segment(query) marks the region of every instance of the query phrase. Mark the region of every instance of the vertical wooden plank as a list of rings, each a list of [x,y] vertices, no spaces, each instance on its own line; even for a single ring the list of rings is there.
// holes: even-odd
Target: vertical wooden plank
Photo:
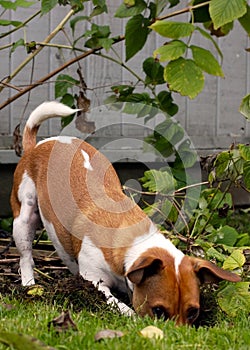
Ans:
[[[220,90],[219,94],[220,100],[219,121],[218,126],[218,135],[223,135],[227,134],[232,136],[232,140],[236,139],[239,140],[244,133],[244,129],[245,123],[244,118],[240,115],[238,111],[241,100],[245,93],[246,89],[246,83],[247,79],[246,74],[246,54],[245,50],[246,40],[246,36],[242,29],[239,26],[238,22],[235,22],[235,30],[230,33],[221,43],[221,48],[224,55],[224,60],[223,67],[226,78],[220,81]],[[249,54],[247,59],[250,59]]]
[[[0,79],[3,80],[9,75],[10,67],[10,60],[9,55],[10,49],[2,49],[4,50],[0,50]],[[11,122],[10,117],[10,106],[8,106],[4,110],[0,111],[0,135],[6,135],[10,134],[11,131],[10,126]],[[10,94],[10,90],[7,87],[1,92],[0,97],[0,101],[2,102],[9,98]],[[1,39],[1,46],[8,45],[9,43],[9,39],[10,38],[6,37]],[[10,27],[1,27],[1,31],[4,33],[11,29]],[[9,12],[8,14],[5,18],[11,20]]]

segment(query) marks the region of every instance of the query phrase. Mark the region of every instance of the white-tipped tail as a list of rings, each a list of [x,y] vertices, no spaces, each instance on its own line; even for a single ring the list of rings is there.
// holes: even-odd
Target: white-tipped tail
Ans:
[[[80,109],[73,109],[63,104],[56,101],[51,101],[49,102],[45,102],[39,105],[30,115],[26,124],[26,127],[32,128],[38,126],[44,121],[50,118],[57,117],[61,117],[68,116],[78,111],[80,111]]]
[[[81,109],[73,109],[63,104],[56,101],[51,101],[49,102],[45,102],[38,106],[30,115],[25,126],[23,136],[23,148],[24,152],[31,149],[35,147],[36,143],[36,137],[39,127],[43,121],[51,118],[58,117],[65,117],[77,112]]]

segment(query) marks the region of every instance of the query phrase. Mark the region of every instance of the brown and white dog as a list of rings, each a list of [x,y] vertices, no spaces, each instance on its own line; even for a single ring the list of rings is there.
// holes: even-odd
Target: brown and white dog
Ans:
[[[109,161],[96,149],[82,140],[72,137],[59,136],[46,139],[36,144],[36,137],[39,126],[44,120],[58,116],[67,116],[77,111],[57,102],[44,102],[31,113],[24,130],[23,143],[24,154],[15,171],[11,202],[14,218],[13,233],[15,242],[20,255],[20,264],[22,283],[25,287],[35,283],[33,273],[32,243],[36,229],[41,220],[60,257],[73,274],[80,273],[82,277],[94,283],[100,291],[105,293],[108,303],[115,304],[123,314],[132,315],[134,311],[111,294],[111,287],[127,292],[129,288],[133,294],[132,302],[134,310],[140,315],[169,319],[176,319],[177,324],[192,324],[199,315],[199,285],[204,282],[224,280],[235,282],[240,280],[239,276],[220,268],[208,261],[186,256],[158,231],[152,222],[139,207],[123,193],[117,174]]]

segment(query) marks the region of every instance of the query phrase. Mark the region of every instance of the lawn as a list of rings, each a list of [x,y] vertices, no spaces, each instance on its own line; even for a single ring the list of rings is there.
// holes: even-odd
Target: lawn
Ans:
[[[42,245],[37,247],[39,254],[35,254],[36,272],[36,280],[41,287],[36,289],[28,289],[21,286],[18,265],[19,258],[14,247],[9,247],[1,261],[0,270],[0,350],[12,349],[17,350],[48,350],[52,348],[57,350],[106,349],[123,350],[136,349],[159,349],[176,350],[180,349],[205,350],[250,350],[250,320],[248,314],[241,312],[235,317],[230,317],[221,311],[216,300],[213,287],[202,290],[201,297],[202,312],[198,323],[195,327],[181,326],[176,328],[172,321],[165,322],[146,318],[129,318],[121,315],[116,311],[107,306],[101,293],[96,290],[91,284],[80,277],[72,277],[52,251],[41,256]],[[143,337],[140,332],[146,327],[152,325],[158,327],[163,333],[163,339],[151,339]],[[95,341],[96,332],[107,329],[121,331],[124,335],[118,338]],[[52,326],[52,321],[68,309],[74,326],[70,323],[62,323],[67,329],[60,325]],[[249,222],[248,218],[244,223],[242,215],[240,220],[236,221],[244,226],[243,233]],[[41,347],[36,341],[32,341],[32,336],[47,345]],[[48,245],[44,246],[48,250]]]
[[[56,349],[72,350],[83,349],[112,349],[116,350],[143,349],[197,349],[212,350],[216,349],[235,350],[240,349],[245,350],[250,349],[249,318],[245,315],[240,315],[233,319],[228,319],[222,312],[217,312],[215,325],[211,326],[191,327],[185,326],[175,327],[172,321],[165,322],[160,320],[144,319],[137,317],[133,319],[123,316],[111,310],[102,303],[96,305],[93,312],[91,306],[76,311],[68,299],[49,300],[30,297],[22,300],[14,296],[0,297],[0,317],[1,321],[0,332],[0,338],[6,336],[6,332],[23,334],[31,336]],[[60,315],[62,311],[68,309],[71,317],[77,329],[70,327],[66,330],[62,330],[60,326],[49,326],[52,320]],[[49,347],[37,347],[35,342],[30,348],[25,338],[16,339],[12,333],[8,339],[9,344],[16,342],[18,343],[10,349],[27,350],[49,349]],[[163,339],[151,339],[143,337],[139,332],[148,325],[154,325],[163,331],[164,335]],[[118,338],[95,341],[95,333],[105,329],[119,330],[124,333],[123,337]],[[9,347],[0,343],[0,350],[9,349]]]

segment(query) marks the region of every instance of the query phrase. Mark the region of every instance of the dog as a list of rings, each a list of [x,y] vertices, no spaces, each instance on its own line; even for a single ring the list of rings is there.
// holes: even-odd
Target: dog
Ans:
[[[13,236],[20,255],[20,265],[22,285],[27,286],[35,284],[33,271],[32,244],[37,226],[42,222],[59,256],[73,274],[79,274],[85,279],[90,281],[105,294],[108,304],[116,305],[122,314],[143,316],[148,315],[153,318],[175,319],[176,324],[191,324],[199,317],[200,307],[200,283],[223,281],[240,282],[240,277],[236,274],[222,269],[208,261],[185,255],[172,244],[156,227],[140,207],[124,194],[118,177],[113,167],[105,156],[88,143],[74,137],[61,136],[49,138],[36,143],[36,136],[41,123],[50,118],[67,116],[79,111],[54,101],[40,104],[30,115],[24,129],[22,142],[24,153],[15,171],[11,200],[14,219],[13,226]],[[133,309],[117,299],[111,292],[112,287],[124,292],[131,291]]]

